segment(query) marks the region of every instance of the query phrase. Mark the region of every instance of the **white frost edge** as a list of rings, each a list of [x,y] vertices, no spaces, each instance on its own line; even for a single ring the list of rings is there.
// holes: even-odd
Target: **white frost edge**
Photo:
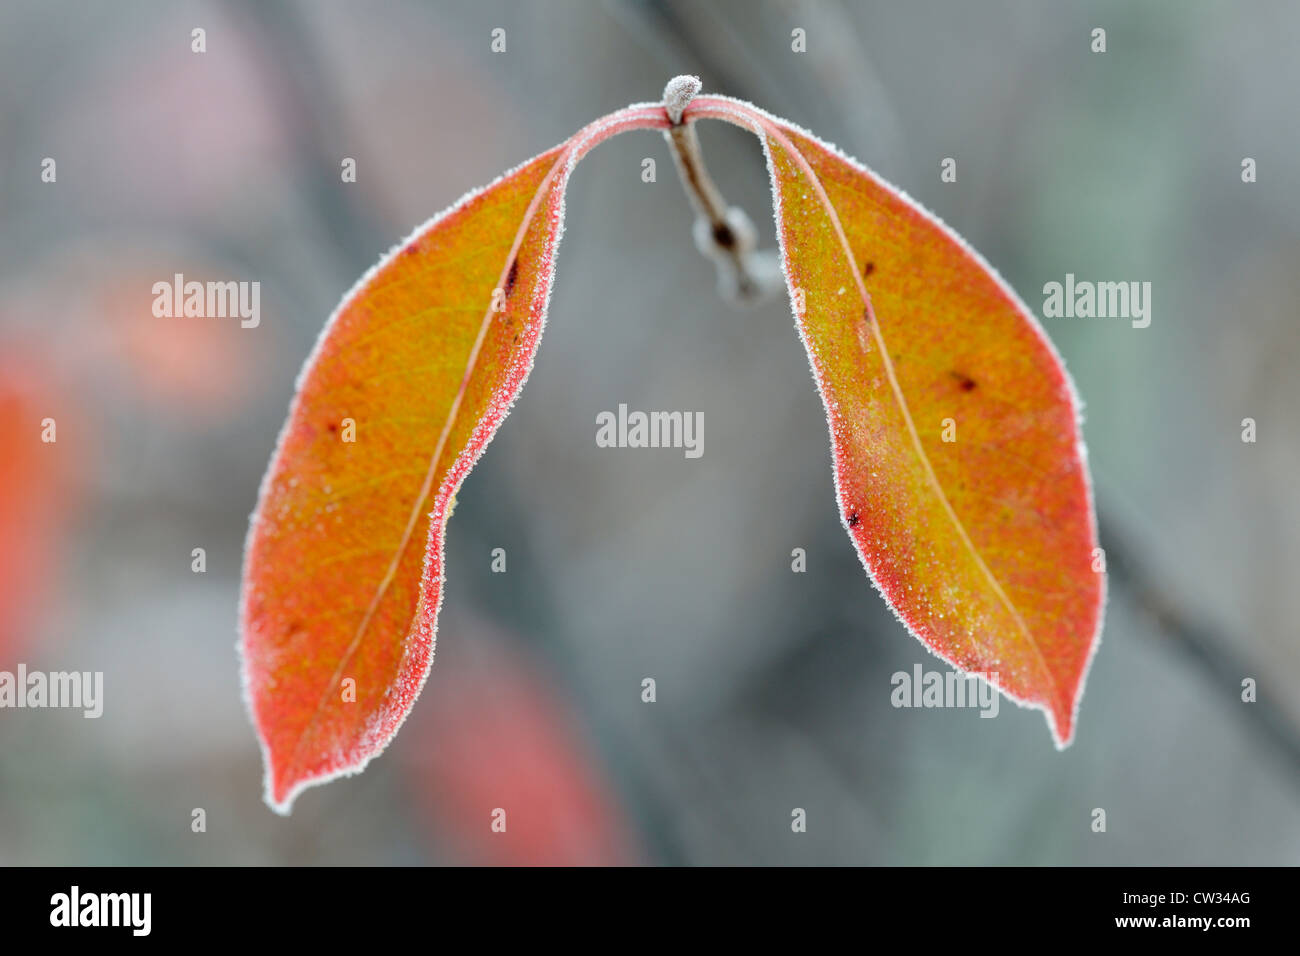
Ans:
[[[505,404],[491,402],[469,441],[449,470],[435,498],[449,501],[504,421],[531,372],[534,356],[544,330],[555,271],[556,254],[564,229],[567,184],[573,169],[592,147],[591,140],[634,110],[646,109],[663,113],[663,103],[636,103],[596,121],[563,142],[507,170],[487,184],[471,190],[414,229],[408,236],[393,246],[355,282],[329,316],[297,376],[288,414],[259,487],[257,503],[250,516],[241,569],[236,648],[240,666],[241,696],[259,743],[263,767],[263,799],[276,814],[288,816],[297,797],[306,789],[360,773],[388,747],[408,717],[431,672],[436,649],[437,624],[445,591],[445,516],[440,527],[430,512],[430,535],[437,534],[439,563],[444,570],[439,579],[438,600],[434,610],[429,660],[411,697],[411,706],[399,718],[391,731],[373,742],[373,750],[356,764],[298,781],[280,802],[274,798],[269,744],[259,727],[253,704],[243,637],[247,595],[244,583],[257,522],[300,401],[302,387],[314,367],[337,320],[354,297],[413,240],[554,149],[567,146],[565,163],[560,174],[556,225],[543,256],[543,269],[530,306],[530,314],[538,314],[540,325],[515,392]],[[426,545],[422,579],[431,558]],[[492,424],[487,436],[480,434],[488,421]],[[477,444],[479,450],[470,456],[465,453]]]
[[[752,120],[755,114],[812,141],[902,199],[953,241],[987,271],[1010,301],[1019,308],[1035,333],[1062,370],[1074,413],[1078,440],[1076,447],[1081,461],[1093,536],[1100,546],[1096,508],[1086,445],[1083,439],[1083,402],[1065,363],[1033,312],[987,260],[939,217],[911,196],[832,144],[799,126],[740,99],[719,95],[710,95],[691,104],[702,111],[726,113],[734,118],[734,123],[755,133],[761,143],[768,170],[773,200],[773,211],[782,270],[786,278],[796,329],[812,364],[812,354],[794,305],[794,293],[782,231],[781,202],[776,171],[765,132]],[[1042,703],[1023,699],[992,682],[983,674],[965,669],[927,644],[911,627],[878,583],[841,510],[841,522],[849,536],[872,585],[901,624],[926,650],[960,672],[973,674],[996,688],[1001,694],[1021,708],[1043,710],[1056,750],[1061,751],[1068,747],[1078,735],[1078,712],[1085,693],[1087,679],[1101,642],[1108,596],[1108,577],[1102,572],[1097,623],[1072,706],[1070,721],[1072,736],[1068,739],[1062,739],[1050,707]],[[838,505],[843,499],[834,439],[828,409],[827,420],[831,435],[832,471]],[[829,408],[817,369],[813,366],[813,374],[824,408]],[[712,104],[731,104],[735,109]]]

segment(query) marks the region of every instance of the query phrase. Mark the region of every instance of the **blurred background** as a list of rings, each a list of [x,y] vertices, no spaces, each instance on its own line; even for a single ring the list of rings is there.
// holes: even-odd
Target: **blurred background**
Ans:
[[[0,669],[103,670],[106,706],[99,721],[72,711],[0,710],[0,864],[631,863],[676,864],[1293,864],[1300,861],[1300,429],[1300,322],[1300,165],[1298,5],[1277,2],[689,2],[685,0],[86,3],[9,0],[0,18]],[[1083,397],[1112,595],[1072,749],[1056,753],[1040,712],[893,709],[890,674],[942,665],[900,627],[870,584],[836,515],[824,416],[785,300],[740,310],[718,299],[713,269],[690,242],[691,215],[660,136],[635,132],[602,145],[575,174],[547,334],[520,402],[463,488],[448,533],[448,579],[434,670],[408,723],[363,775],[307,791],[284,820],[263,805],[259,749],[242,703],[234,641],[242,540],[298,371],[328,314],[366,268],[422,220],[611,109],[658,98],[667,78],[685,71],[819,133],[908,191],[970,240],[1035,309],[1045,282],[1077,277],[1152,282],[1153,322],[1046,319]],[[705,456],[597,449],[594,416],[619,405],[703,411]],[[153,317],[151,285],[177,274],[261,281],[262,323]],[[768,185],[757,140],[718,123],[700,131],[715,178],[773,244]],[[489,833],[489,812],[510,806],[509,839]],[[38,442],[43,418],[57,419],[57,444]],[[958,182],[939,182],[943,157],[957,158]],[[491,549],[507,550],[508,573],[491,573]],[[791,573],[791,549],[807,550],[807,574]],[[356,159],[357,183],[340,182],[342,158]],[[1092,28],[1106,28],[1107,52],[1090,52]],[[1256,159],[1258,182],[1242,183],[1242,158]],[[1244,417],[1257,420],[1258,442],[1241,442]],[[657,160],[657,183],[642,182],[642,158]],[[206,30],[206,54],[190,52],[193,28]],[[791,832],[794,807],[807,810],[807,833]],[[657,703],[641,702],[643,678],[656,679]],[[1092,832],[1092,808],[1107,810],[1107,832]],[[1246,677],[1258,681],[1258,702],[1241,702]],[[792,29],[806,30],[807,53],[791,51]],[[506,52],[489,49],[494,28],[506,30]]]

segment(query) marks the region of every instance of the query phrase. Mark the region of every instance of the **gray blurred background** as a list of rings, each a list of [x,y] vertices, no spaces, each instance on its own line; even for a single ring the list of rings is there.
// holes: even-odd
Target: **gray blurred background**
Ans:
[[[1300,587],[1298,254],[1300,250],[1299,6],[1286,2],[714,2],[21,2],[0,8],[0,371],[37,418],[58,409],[59,449],[40,465],[2,448],[18,587],[0,666],[105,671],[105,715],[96,722],[67,711],[0,711],[0,864],[604,863],[739,864],[1293,864],[1300,860]],[[668,76],[699,73],[707,90],[747,98],[838,144],[934,210],[984,254],[1035,309],[1044,283],[1066,275],[1153,283],[1153,322],[1046,319],[1081,393],[1111,575],[1105,632],[1083,699],[1076,745],[1058,754],[1039,711],[897,710],[889,705],[893,671],[942,666],[893,619],[867,579],[835,512],[825,420],[785,300],[742,311],[720,302],[661,136],[629,133],[598,148],[576,172],[547,333],[522,399],[461,491],[448,536],[448,579],[434,672],[396,743],[361,776],[305,792],[287,820],[264,807],[258,746],[241,701],[235,646],[238,581],[246,523],[303,359],[337,300],[390,245],[462,194],[623,104],[657,99]],[[153,318],[150,287],[176,272],[262,282],[262,324]],[[703,411],[704,456],[597,449],[594,416],[619,405]],[[749,134],[711,123],[700,132],[714,176],[773,243],[769,193],[758,144]],[[507,838],[489,834],[489,812],[512,807]],[[958,182],[939,182],[942,158],[957,158]],[[1107,53],[1090,53],[1090,30],[1107,29]],[[357,160],[358,182],[339,182],[343,157]],[[790,573],[794,547],[807,549],[808,573]],[[1257,160],[1258,183],[1241,182],[1242,157]],[[1240,701],[1244,677],[1258,680],[1259,702]],[[190,52],[192,28],[206,29],[207,53]],[[41,182],[42,158],[57,159],[57,183]],[[656,158],[658,182],[641,182],[642,158]],[[1258,442],[1241,442],[1242,418],[1258,421]],[[793,28],[806,29],[808,53],[791,52]],[[496,547],[508,552],[508,573],[490,573]],[[644,677],[657,680],[657,703],[641,702]],[[807,833],[791,832],[794,807],[807,810]],[[194,547],[207,549],[206,573],[190,570]],[[507,52],[490,52],[495,27],[506,29]],[[1096,807],[1107,810],[1107,833],[1089,828]]]

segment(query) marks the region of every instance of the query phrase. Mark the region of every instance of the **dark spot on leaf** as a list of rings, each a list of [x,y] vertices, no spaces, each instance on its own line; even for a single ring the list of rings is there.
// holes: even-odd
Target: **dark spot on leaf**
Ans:
[[[863,265],[863,278],[871,276],[875,269],[874,262],[868,261]]]
[[[338,431],[338,427],[336,423],[330,422],[327,427],[330,432],[334,433]]]
[[[849,527],[856,527],[860,520],[859,513],[855,509],[849,516],[848,521]]]
[[[973,379],[961,372],[955,370],[950,373],[954,379],[956,379],[961,390],[966,391],[972,391],[977,387],[977,383]]]
[[[732,230],[724,222],[714,225],[712,232],[713,239],[718,246],[725,249],[731,249],[735,243],[735,236]]]
[[[515,334],[512,340],[516,343],[518,343],[519,339],[519,335]]]
[[[516,283],[518,271],[518,260],[514,259],[511,264],[507,274],[506,283],[504,291],[506,297],[510,296]]]

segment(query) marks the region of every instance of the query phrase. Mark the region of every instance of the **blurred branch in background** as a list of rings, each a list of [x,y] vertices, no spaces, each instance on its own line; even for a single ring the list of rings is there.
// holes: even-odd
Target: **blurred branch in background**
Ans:
[[[308,171],[307,194],[313,207],[322,214],[322,231],[329,236],[350,271],[359,272],[373,264],[377,249],[386,249],[393,241],[382,234],[355,190],[338,189],[339,161],[328,146],[327,130],[346,129],[347,123],[328,71],[324,68],[310,37],[310,28],[297,13],[297,4],[278,2],[266,3],[255,0],[238,0],[234,10],[248,22],[240,33],[258,58],[262,72],[261,81],[275,105],[275,110],[292,134],[287,138],[299,152],[296,168]]]
[[[1100,540],[1105,553],[1110,585],[1126,592],[1141,611],[1148,615],[1156,626],[1150,633],[1160,633],[1168,640],[1159,646],[1165,652],[1182,656],[1224,700],[1240,704],[1233,709],[1239,719],[1266,740],[1294,783],[1300,787],[1300,734],[1283,709],[1273,702],[1263,670],[1233,649],[1242,643],[1209,625],[1194,619],[1186,607],[1187,599],[1161,584],[1144,570],[1146,562],[1112,495],[1100,501]],[[1249,677],[1256,681],[1257,696],[1253,703],[1242,703],[1242,680]]]

